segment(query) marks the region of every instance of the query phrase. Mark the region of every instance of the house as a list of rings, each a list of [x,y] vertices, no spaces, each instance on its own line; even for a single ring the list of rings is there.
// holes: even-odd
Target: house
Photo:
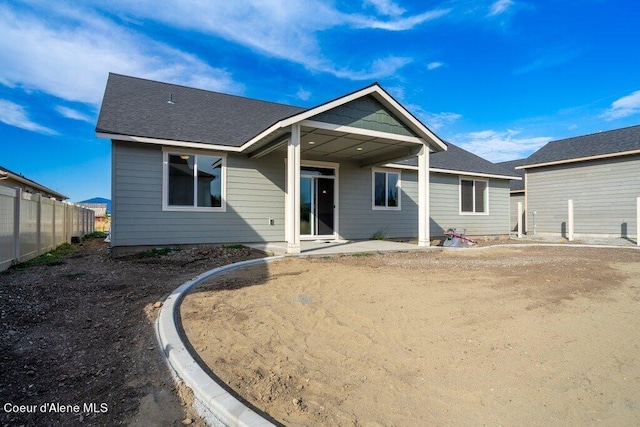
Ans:
[[[509,235],[510,218],[509,213],[510,197],[509,188],[511,180],[519,181],[517,173],[501,166],[490,162],[455,145],[447,141],[447,151],[430,154],[430,183],[429,187],[430,199],[430,232],[432,236],[443,236],[448,228],[455,228],[461,231],[465,230],[469,236],[488,236]],[[399,167],[405,165],[417,165],[417,158],[397,162],[392,166]]]
[[[530,156],[523,165],[516,167],[525,171],[526,234],[561,236],[566,237],[569,231],[569,199],[573,206],[573,232],[575,237],[637,237],[638,199],[640,195],[640,125],[550,142]]]
[[[498,163],[496,164],[508,170],[510,174],[516,175],[521,179],[517,180],[512,180],[510,183],[510,230],[514,232],[518,231],[518,223],[522,225],[522,230],[524,233],[524,223],[526,215],[526,211],[524,210],[525,202],[524,177],[525,173],[523,169],[517,169],[515,168],[521,166],[526,163],[526,159],[520,159],[516,160],[508,161]],[[523,211],[519,222],[518,219],[518,203],[521,203]]]
[[[78,202],[78,204],[94,211],[95,215],[95,231],[104,232],[108,233],[110,231],[111,223],[111,202],[109,199],[97,197]]]
[[[67,200],[68,197],[27,178],[22,175],[0,166],[0,186],[2,186],[21,189],[24,193],[39,194],[44,197],[61,201]]]
[[[81,202],[78,204],[85,208],[89,209],[93,211],[95,216],[94,223],[94,230],[98,232],[109,232],[110,228],[110,217],[107,213],[107,203],[89,203]]]
[[[302,108],[110,73],[96,129],[97,136],[112,140],[112,248],[147,245],[286,241],[288,253],[299,253],[301,239],[366,239],[381,233],[388,238],[413,237],[422,246],[428,246],[432,234],[454,225],[481,234],[508,234],[508,172],[451,145],[452,154],[446,158],[447,145],[376,83],[314,107]],[[437,165],[439,152],[447,168],[430,169],[430,161]],[[482,165],[469,169],[459,156]]]

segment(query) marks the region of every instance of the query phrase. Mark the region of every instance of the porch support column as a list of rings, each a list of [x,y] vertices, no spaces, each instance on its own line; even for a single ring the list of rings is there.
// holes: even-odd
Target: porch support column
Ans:
[[[419,194],[418,199],[418,245],[423,247],[430,246],[430,229],[429,194],[429,148],[425,145],[418,155],[418,190]]]
[[[291,136],[289,139],[287,149],[287,199],[285,217],[286,228],[287,250],[287,254],[296,254],[300,253],[300,124],[293,124],[291,127]]]

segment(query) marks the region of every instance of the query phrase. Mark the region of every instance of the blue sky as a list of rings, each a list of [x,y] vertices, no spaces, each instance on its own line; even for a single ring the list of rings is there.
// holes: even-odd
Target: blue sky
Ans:
[[[439,136],[494,162],[525,157],[550,140],[640,124],[640,3],[636,0],[459,0],[430,1],[372,0],[330,1],[306,0],[182,0],[175,2],[153,0],[65,1],[0,1],[0,164],[78,201],[93,197],[110,197],[110,141],[95,138],[95,126],[108,71],[306,107],[313,106],[377,81]]]

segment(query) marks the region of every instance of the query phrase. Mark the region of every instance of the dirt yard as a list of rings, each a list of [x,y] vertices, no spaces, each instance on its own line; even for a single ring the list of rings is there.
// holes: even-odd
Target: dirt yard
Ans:
[[[550,425],[640,425],[640,251],[562,247],[529,247],[465,251],[346,256],[334,258],[292,259],[243,271],[213,281],[189,294],[182,306],[182,324],[194,349],[215,373],[248,401],[288,426]]]
[[[177,395],[181,393],[188,402],[190,394],[182,387],[176,388],[155,341],[153,325],[158,309],[153,305],[183,283],[201,272],[232,262],[265,256],[260,252],[244,248],[196,248],[167,253],[160,252],[113,260],[107,253],[107,244],[96,238],[70,248],[64,255],[43,257],[42,264],[0,272],[0,409],[0,426],[134,425],[157,426],[183,425],[183,421],[192,425],[203,425]]]

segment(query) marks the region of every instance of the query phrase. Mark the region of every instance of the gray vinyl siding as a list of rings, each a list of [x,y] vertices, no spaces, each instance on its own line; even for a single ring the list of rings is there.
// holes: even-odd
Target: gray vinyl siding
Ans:
[[[372,96],[369,95],[355,100],[310,118],[312,120],[341,125],[408,136],[416,136],[416,134],[412,131]]]
[[[525,197],[523,192],[519,193],[511,194],[510,199],[510,231],[517,231],[518,217],[518,202],[522,203],[523,215],[523,220],[527,217],[526,216],[526,212],[524,211],[525,205]],[[523,222],[522,220],[523,224],[524,227],[524,220]],[[524,228],[522,230],[524,233]]]
[[[284,160],[278,156],[264,156],[259,162],[250,160],[245,156],[228,153],[227,157],[226,212],[170,212],[162,210],[162,171],[163,153],[161,147],[134,143],[113,142],[114,165],[113,170],[113,205],[112,246],[217,243],[274,241],[284,241]],[[274,218],[274,225],[269,225],[269,218]]]
[[[389,169],[395,172],[400,172],[401,188],[400,206],[402,210],[372,210],[372,168],[360,168],[357,164],[349,163],[344,163],[340,165],[339,186],[340,201],[339,210],[339,233],[342,238],[349,239],[370,239],[376,232],[382,232],[386,238],[395,238],[416,237],[418,232],[418,207],[417,172],[411,170]]]
[[[619,237],[636,236],[636,198],[640,196],[640,155],[631,156],[538,168],[527,169],[528,234],[533,234],[535,211],[535,223],[536,233],[559,235],[566,233],[568,214],[568,200],[572,198],[574,206],[574,233],[578,238],[580,234]]]
[[[112,197],[112,246],[120,246],[225,243],[271,242],[284,241],[285,166],[282,154],[274,153],[252,161],[244,155],[227,153],[226,212],[171,212],[162,210],[162,172],[163,152],[160,146],[123,142],[113,142]],[[356,163],[343,162],[339,168],[339,236],[346,239],[368,239],[378,232],[389,238],[416,238],[418,231],[418,197],[417,170],[390,169],[401,173],[401,210],[372,210],[372,168],[360,168]],[[489,215],[459,215],[459,184],[458,175],[431,173],[430,204],[431,214],[430,231],[432,236],[441,236],[448,227],[466,229],[469,235],[488,235],[509,234],[509,189],[507,180],[489,180]],[[269,225],[271,217],[276,224]]]
[[[489,181],[489,215],[480,214],[466,215],[460,214],[459,201],[459,176],[452,174],[430,173],[430,232],[432,237],[443,236],[447,228],[455,228],[459,231],[466,230],[468,235],[475,236],[509,235],[509,180],[478,178]],[[472,177],[465,177],[465,179],[475,179]]]

